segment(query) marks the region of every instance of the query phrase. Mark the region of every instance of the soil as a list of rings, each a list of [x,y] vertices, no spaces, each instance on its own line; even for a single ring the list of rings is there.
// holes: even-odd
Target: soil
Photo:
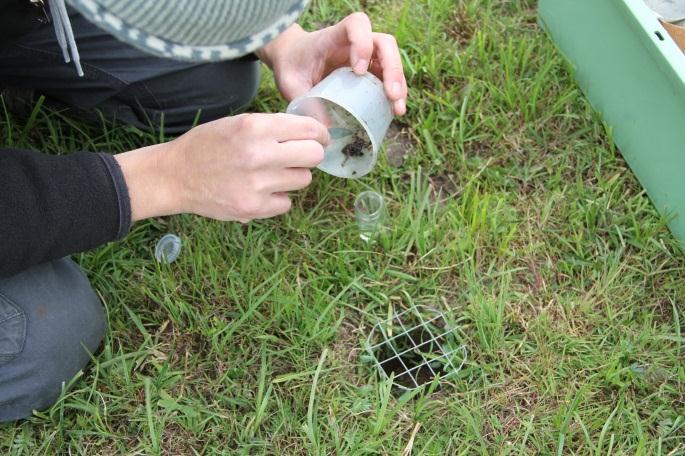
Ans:
[[[393,121],[390,126],[386,135],[385,142],[385,149],[387,160],[389,165],[396,168],[400,167],[404,162],[406,157],[414,153],[415,149],[415,144],[406,126]]]

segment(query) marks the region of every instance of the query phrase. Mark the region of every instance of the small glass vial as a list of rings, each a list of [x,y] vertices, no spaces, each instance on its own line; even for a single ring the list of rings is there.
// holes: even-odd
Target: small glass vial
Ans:
[[[355,215],[360,233],[360,236],[363,241],[368,242],[380,232],[383,226],[383,221],[385,208],[384,199],[379,193],[372,191],[364,191],[358,195],[354,203]]]
[[[159,263],[171,263],[176,260],[179,255],[182,246],[182,242],[180,238],[173,234],[166,234],[158,241],[155,247],[155,257]]]

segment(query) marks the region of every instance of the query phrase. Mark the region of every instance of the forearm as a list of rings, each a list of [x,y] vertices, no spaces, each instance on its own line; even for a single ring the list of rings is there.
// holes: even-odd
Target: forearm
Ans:
[[[122,237],[128,232],[131,222],[128,196],[121,172],[116,162],[108,155],[83,152],[61,156],[54,156],[26,150],[4,149],[0,151],[0,276],[9,276],[33,265],[89,249]]]
[[[175,164],[173,154],[174,142],[150,146],[116,155],[115,158],[120,166],[126,182],[130,198],[132,222],[152,217],[171,215],[183,212],[183,195],[175,176],[184,171]]]

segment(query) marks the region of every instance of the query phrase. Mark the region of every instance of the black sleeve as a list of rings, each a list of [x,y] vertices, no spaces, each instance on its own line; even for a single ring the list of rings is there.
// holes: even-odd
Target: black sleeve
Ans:
[[[78,252],[90,249],[110,241],[119,239],[126,235],[131,225],[131,216],[129,196],[122,172],[113,156],[106,154],[83,152],[60,156],[53,156],[25,150],[0,149],[0,277],[13,275],[30,266]]]

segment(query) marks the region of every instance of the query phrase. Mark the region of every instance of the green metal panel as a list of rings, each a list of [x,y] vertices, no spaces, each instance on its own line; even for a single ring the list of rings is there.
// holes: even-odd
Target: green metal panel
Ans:
[[[685,247],[685,56],[642,0],[539,0],[539,14],[541,23],[573,66],[580,86],[594,107],[612,128],[615,141],[621,152],[656,207],[669,218],[671,230]]]

